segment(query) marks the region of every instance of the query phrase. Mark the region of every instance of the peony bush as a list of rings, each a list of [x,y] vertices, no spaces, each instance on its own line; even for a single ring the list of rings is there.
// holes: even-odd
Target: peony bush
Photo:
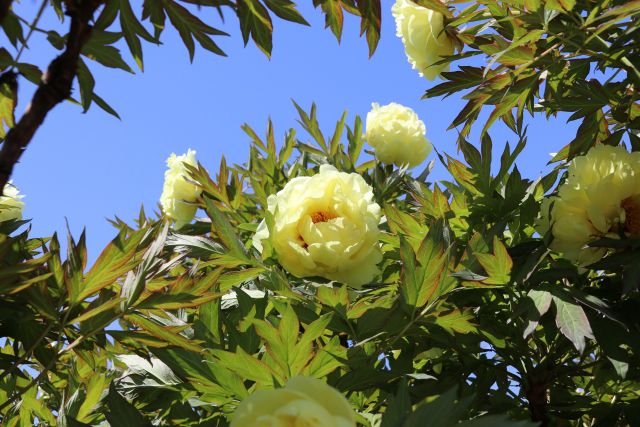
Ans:
[[[640,419],[640,290],[640,157],[637,87],[640,83],[637,21],[640,9],[633,1],[482,1],[398,0],[393,6],[375,2],[315,2],[327,16],[327,25],[339,35],[344,11],[359,15],[370,47],[378,43],[380,7],[390,7],[408,57],[418,74],[440,81],[427,88],[424,97],[457,96],[468,102],[451,122],[457,146],[434,140],[437,152],[422,169],[433,148],[426,136],[429,115],[395,103],[374,105],[366,117],[341,118],[332,134],[322,133],[315,104],[308,111],[295,103],[303,133],[290,128],[279,141],[269,120],[264,137],[245,124],[250,147],[247,162],[229,166],[224,159],[215,170],[192,152],[169,156],[158,214],[141,213],[131,224],[114,218],[118,234],[92,265],[87,265],[86,236],[68,236],[64,251],[57,235],[33,239],[20,219],[23,203],[15,187],[6,187],[0,205],[0,346],[0,418],[3,424],[14,425],[411,427],[637,426]],[[518,168],[524,146],[549,147],[527,139],[527,119],[540,114],[554,121],[565,114],[579,125],[574,140],[561,142],[541,177],[523,177]],[[271,51],[264,28],[246,15],[263,9],[261,1],[234,3],[246,38],[250,34],[264,51]],[[267,8],[285,19],[300,20],[292,2],[269,1]],[[513,135],[503,147],[495,146],[490,135],[496,125],[504,125]],[[143,15],[159,27],[157,6],[146,5]],[[437,163],[448,176],[435,182],[429,175]],[[106,5],[109,16],[123,12]]]

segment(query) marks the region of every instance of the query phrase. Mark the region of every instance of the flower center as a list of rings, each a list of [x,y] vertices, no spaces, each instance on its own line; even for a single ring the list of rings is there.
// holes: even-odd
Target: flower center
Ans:
[[[633,235],[640,235],[640,205],[636,197],[630,197],[623,200],[621,206],[625,212],[625,222],[624,224],[625,230]]]
[[[319,212],[315,212],[310,215],[312,222],[315,224],[319,222],[326,222],[332,219],[337,218],[337,216],[331,213],[324,211],[317,211]]]

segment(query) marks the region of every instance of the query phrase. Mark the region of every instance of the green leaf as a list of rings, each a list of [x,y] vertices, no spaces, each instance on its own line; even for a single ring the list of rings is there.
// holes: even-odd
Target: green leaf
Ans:
[[[440,13],[447,17],[452,17],[452,13],[448,8],[445,3],[440,0],[410,0],[415,3],[420,5],[426,8]]]
[[[547,9],[556,10],[563,12],[568,12],[572,10],[576,4],[576,0],[546,0],[545,6]]]
[[[10,42],[14,47],[18,47],[18,43],[24,43],[24,37],[22,25],[18,17],[13,11],[9,10],[2,20],[1,25],[4,32]]]
[[[430,427],[453,427],[458,421],[462,419],[469,409],[473,400],[473,396],[458,399],[457,394],[457,388],[452,388],[441,395],[436,399],[418,406],[415,411],[407,419],[401,427],[422,427],[427,425]]]
[[[496,236],[494,236],[493,245],[493,254],[475,253],[476,257],[489,276],[490,277],[483,282],[487,284],[496,284],[501,285],[508,284],[510,281],[511,270],[513,266],[513,262],[504,245]]]
[[[120,119],[120,117],[116,111],[105,101],[99,96],[97,94],[93,93],[93,95],[92,99],[101,109],[110,114],[118,119]]]
[[[535,311],[528,320],[528,325],[523,333],[523,338],[525,338],[533,332],[539,323],[540,317],[546,313],[549,309],[552,301],[552,295],[549,291],[535,289],[531,289],[528,293],[527,296],[533,303]]]
[[[556,323],[562,334],[566,336],[574,345],[580,354],[584,351],[586,338],[593,338],[593,334],[587,317],[582,307],[574,303],[567,297],[563,295],[558,296],[554,294],[553,299],[556,310]]]
[[[266,269],[262,267],[252,267],[223,274],[220,278],[218,283],[221,292],[225,292],[229,291],[232,287],[236,286],[240,286],[248,281],[256,278],[257,276],[266,271]]]
[[[281,377],[266,364],[254,357],[246,353],[242,348],[238,346],[235,353],[219,350],[212,350],[212,354],[217,358],[221,368],[228,369],[239,375],[243,379],[257,382],[263,386],[274,386],[273,378],[277,378],[282,384],[284,379]]]
[[[109,45],[116,41],[108,34],[120,34],[118,33],[113,33],[101,32],[94,28],[89,39],[82,49],[82,54],[90,59],[96,61],[104,66],[111,68],[117,68],[133,73],[135,73],[123,59],[118,48]]]
[[[450,289],[451,280],[446,278],[446,272],[449,261],[448,250],[444,249],[442,234],[442,226],[433,225],[415,253],[405,237],[400,236],[400,254],[403,264],[401,275],[402,284],[400,288],[404,303],[411,307],[415,308],[424,306],[428,302],[432,302]]]
[[[271,56],[272,46],[272,37],[273,27],[271,19],[267,9],[261,4],[259,0],[237,0],[237,12],[240,23],[240,27],[245,45],[247,44],[250,35],[257,47],[269,57]]]
[[[409,392],[407,381],[403,379],[399,383],[398,389],[395,395],[390,398],[387,408],[383,415],[380,427],[401,427],[411,412],[412,404]]]
[[[84,312],[79,315],[69,322],[69,324],[73,324],[77,323],[82,322],[107,311],[112,310],[117,307],[121,303],[122,299],[118,298],[115,298],[107,302]]]
[[[264,2],[268,8],[272,11],[279,17],[285,20],[301,24],[308,26],[310,25],[302,16],[296,8],[296,4],[289,0],[264,0]]]
[[[598,110],[585,116],[584,120],[577,130],[576,137],[568,144],[559,151],[549,162],[550,163],[566,160],[570,160],[575,157],[585,153],[598,142],[608,135],[608,124],[601,109]]]
[[[191,340],[176,332],[172,327],[159,324],[152,320],[137,314],[125,315],[125,319],[135,324],[151,334],[152,335],[168,343],[197,353],[202,350],[197,341]]]
[[[115,383],[111,383],[108,393],[104,400],[107,410],[105,414],[107,420],[111,425],[116,426],[145,427],[152,425],[151,423],[144,418],[136,408],[119,394],[115,387]]]
[[[156,41],[140,23],[134,14],[129,0],[119,0],[120,10],[120,25],[130,51],[140,69],[143,70],[143,56],[140,38],[141,37],[150,42],[155,43]]]
[[[463,334],[478,331],[478,326],[472,322],[475,318],[474,314],[470,311],[466,310],[452,309],[454,310],[448,310],[437,314],[435,318],[435,323],[443,328],[448,332],[452,334],[456,333]]]
[[[93,100],[93,90],[95,86],[95,79],[83,60],[79,59],[78,61],[77,76],[80,92],[81,103],[83,108],[84,112],[88,111],[88,110]]]
[[[313,0],[314,7],[320,6],[325,16],[325,28],[330,28],[339,42],[341,39],[344,18],[343,13],[343,4],[341,0]]]
[[[22,76],[23,76],[32,83],[38,85],[41,83],[43,73],[41,69],[35,65],[27,63],[17,63],[16,67]]]
[[[149,229],[141,229],[128,235],[123,232],[114,239],[102,252],[92,267],[86,275],[82,291],[79,296],[80,301],[85,298],[112,284],[118,279],[134,269],[141,261],[140,257],[136,257],[140,252],[140,246],[144,239],[149,236]]]
[[[369,57],[373,56],[377,47],[380,38],[381,24],[381,4],[380,0],[357,0],[357,4],[361,19],[360,35],[366,34],[366,38],[369,50]]]
[[[92,375],[89,379],[85,386],[86,395],[75,417],[77,421],[87,423],[91,422],[93,417],[91,416],[99,402],[110,380],[106,375]]]
[[[165,27],[165,21],[166,17],[162,1],[152,0],[144,0],[143,5],[142,20],[150,19],[150,21],[154,27],[154,38],[158,41],[160,40],[160,36],[163,31]]]
[[[205,209],[212,222],[212,231],[216,233],[224,245],[234,257],[244,260],[249,260],[244,247],[239,239],[226,215],[221,212],[215,205],[214,201],[205,195]]]
[[[5,138],[8,129],[11,129],[14,125],[15,120],[14,113],[17,102],[17,93],[18,87],[16,73],[9,71],[0,75],[0,138]]]
[[[227,56],[211,38],[210,35],[229,35],[226,33],[216,29],[206,24],[178,3],[172,0],[165,1],[165,10],[171,22],[179,34],[183,42],[189,53],[190,59],[192,62],[195,52],[194,38],[205,49],[222,56]]]

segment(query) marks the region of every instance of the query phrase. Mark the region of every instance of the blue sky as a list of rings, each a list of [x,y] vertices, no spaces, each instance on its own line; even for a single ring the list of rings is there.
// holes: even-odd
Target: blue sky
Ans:
[[[118,111],[122,119],[118,120],[94,106],[85,115],[79,106],[68,103],[59,106],[49,115],[15,169],[13,181],[26,196],[25,217],[32,218],[33,236],[49,235],[54,231],[65,233],[65,217],[76,236],[86,225],[90,258],[95,259],[101,249],[116,233],[105,219],[117,215],[126,220],[134,218],[142,203],[148,211],[155,209],[161,192],[166,158],[172,152],[180,154],[191,148],[196,150],[198,159],[214,173],[223,154],[230,163],[241,163],[247,159],[249,139],[239,127],[244,123],[251,125],[258,134],[264,134],[269,116],[273,119],[277,135],[281,137],[289,127],[299,128],[291,98],[306,108],[316,101],[321,125],[330,133],[344,109],[349,111],[349,123],[356,115],[365,116],[372,102],[384,104],[394,101],[412,107],[426,124],[428,137],[439,150],[455,155],[455,131],[445,131],[464,103],[459,98],[420,100],[424,90],[435,84],[420,77],[407,62],[401,41],[395,35],[395,24],[390,12],[392,0],[383,0],[382,36],[376,53],[370,60],[365,40],[358,37],[359,23],[354,17],[347,17],[341,45],[325,28],[322,14],[311,6],[311,1],[302,0],[301,12],[311,24],[310,28],[274,19],[274,47],[271,61],[253,45],[243,46],[236,17],[228,13],[224,25],[212,10],[204,20],[232,35],[216,39],[229,57],[220,57],[198,48],[192,64],[176,32],[170,28],[164,32],[162,46],[144,45],[145,70],[134,75],[87,61],[97,81],[95,91]],[[557,151],[575,136],[575,125],[559,118],[548,121],[540,117],[530,121],[529,144],[517,165],[524,175],[534,179],[544,171],[550,152]],[[57,52],[37,34],[22,59],[45,68]],[[515,141],[513,135],[501,125],[491,130],[495,150],[501,150],[505,140]],[[23,81],[17,115],[21,114],[31,96],[33,86]],[[18,6],[21,14],[28,19],[35,14],[39,3],[25,0]],[[44,16],[41,27],[56,26],[55,19],[51,13]],[[438,164],[434,177],[446,177]],[[139,17],[141,6],[134,0],[134,9]],[[122,56],[134,67],[133,61],[125,51]],[[299,137],[304,140],[308,137],[299,131]]]

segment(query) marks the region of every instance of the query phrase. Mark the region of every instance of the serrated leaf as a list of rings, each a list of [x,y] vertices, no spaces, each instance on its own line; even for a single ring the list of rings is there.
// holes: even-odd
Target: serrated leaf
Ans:
[[[205,49],[222,56],[227,56],[211,38],[210,35],[220,35],[225,36],[229,34],[208,25],[201,20],[175,1],[165,1],[165,10],[171,22],[178,32],[189,53],[190,59],[192,62],[195,52],[195,47],[194,38]]]
[[[584,351],[586,338],[594,338],[589,321],[582,307],[572,302],[567,298],[554,295],[553,300],[556,310],[556,323],[562,334],[566,336],[574,345],[580,354]]]
[[[493,254],[477,253],[474,254],[479,262],[485,270],[489,278],[483,282],[489,284],[503,285],[510,282],[510,278],[511,270],[513,266],[513,262],[504,245],[496,236],[494,236],[493,245]]]
[[[271,56],[272,46],[272,37],[273,27],[271,19],[267,9],[261,4],[259,0],[238,0],[237,5],[237,11],[240,22],[241,31],[245,45],[248,43],[249,36],[254,41],[257,47],[269,57]]]
[[[403,425],[403,423],[411,412],[412,404],[407,382],[406,380],[400,380],[397,392],[390,398],[387,408],[383,415],[380,427],[399,427]]]
[[[85,44],[82,49],[82,54],[90,59],[94,60],[107,67],[112,68],[117,68],[133,73],[135,73],[123,59],[118,48],[108,45],[111,43],[105,43],[105,41],[109,41],[110,37],[103,37],[100,31],[94,29],[89,40]]]
[[[464,334],[477,331],[478,327],[472,322],[475,317],[471,311],[466,311],[455,309],[440,313],[438,313],[434,322],[452,334],[455,333]]]
[[[453,388],[444,393],[434,400],[418,406],[415,411],[411,414],[402,425],[402,427],[422,427],[426,425],[430,427],[447,427],[454,426],[466,413],[473,402],[473,396],[459,399],[457,397],[457,389]]]
[[[212,350],[212,354],[218,359],[219,366],[232,371],[239,375],[243,379],[257,382],[262,385],[274,385],[273,381],[274,375],[277,379],[279,376],[270,367],[263,362],[245,352],[242,348],[238,346],[235,353],[219,350]],[[284,378],[278,378],[282,381]]]
[[[134,232],[129,235],[122,233],[113,240],[102,252],[94,264],[85,277],[84,285],[79,297],[81,300],[97,292],[101,289],[113,283],[118,278],[133,270],[141,261],[140,257],[136,257],[139,252],[139,246],[144,239],[149,235],[149,230],[143,229]]]
[[[230,252],[234,256],[240,259],[248,260],[248,258],[244,246],[243,246],[225,214],[222,213],[215,205],[214,201],[208,197],[205,196],[205,209],[212,222],[212,230],[220,239],[224,245]]]
[[[141,70],[144,70],[143,61],[143,54],[140,39],[140,37],[150,42],[155,43],[156,41],[152,35],[143,27],[134,14],[129,0],[119,0],[120,12],[120,25],[131,54]]]
[[[279,17],[283,19],[288,21],[297,23],[308,26],[310,25],[302,16],[296,7],[296,4],[289,0],[264,0],[265,5]]]
[[[134,427],[147,427],[152,424],[145,419],[135,407],[119,394],[115,387],[115,383],[111,383],[108,393],[104,400],[104,402],[107,408],[105,415],[110,424],[116,426],[118,425]]]
[[[563,12],[567,12],[572,10],[576,4],[576,0],[546,0],[545,7],[552,10],[557,10]]]
[[[373,56],[378,44],[380,38],[381,24],[381,4],[380,0],[357,0],[357,4],[361,19],[360,35],[366,35],[366,38],[369,50],[369,57]]]
[[[320,6],[325,16],[325,28],[330,28],[339,42],[341,38],[344,18],[342,0],[312,0],[315,7]]]
[[[164,341],[169,344],[177,346],[197,353],[202,350],[197,341],[191,340],[176,332],[169,326],[159,324],[152,320],[137,314],[125,315],[125,319],[135,324],[159,339]]]

